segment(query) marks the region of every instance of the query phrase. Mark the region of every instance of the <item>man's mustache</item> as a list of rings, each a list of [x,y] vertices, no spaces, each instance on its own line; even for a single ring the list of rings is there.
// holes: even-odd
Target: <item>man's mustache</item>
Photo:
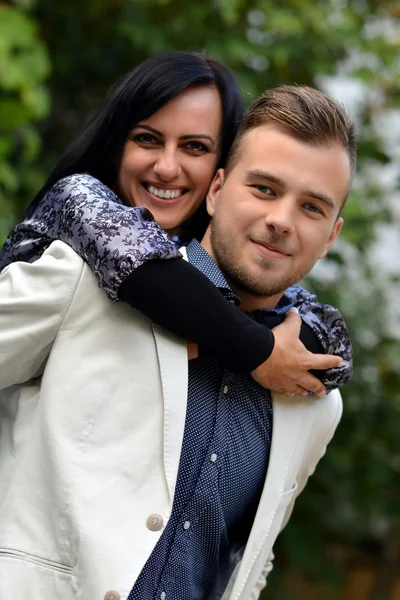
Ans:
[[[294,254],[294,250],[288,242],[282,236],[275,234],[271,234],[265,235],[265,233],[260,235],[256,234],[250,236],[251,241],[264,246],[271,250],[274,250],[286,255],[290,255]]]

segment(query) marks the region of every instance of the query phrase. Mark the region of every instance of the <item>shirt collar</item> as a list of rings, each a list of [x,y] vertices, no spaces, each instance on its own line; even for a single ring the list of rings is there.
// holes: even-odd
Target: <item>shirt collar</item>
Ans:
[[[200,271],[222,292],[224,296],[239,306],[240,301],[231,289],[221,272],[219,268],[211,256],[201,245],[195,238],[187,245],[187,251],[188,261]]]
[[[188,261],[206,276],[223,294],[226,298],[236,305],[240,305],[240,299],[234,294],[216,263],[211,256],[201,245],[195,238],[186,247],[187,253]],[[284,294],[274,309],[265,309],[254,311],[252,313],[267,313],[284,314],[294,305],[286,294]]]

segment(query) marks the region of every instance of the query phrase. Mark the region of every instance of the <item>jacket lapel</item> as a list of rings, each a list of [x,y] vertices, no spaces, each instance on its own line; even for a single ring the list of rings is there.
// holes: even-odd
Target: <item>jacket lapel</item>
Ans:
[[[234,600],[240,598],[253,565],[267,540],[284,492],[287,491],[287,479],[300,438],[304,414],[304,404],[298,397],[294,400],[277,394],[273,394],[273,429],[269,463],[265,484],[251,532],[245,550],[238,574],[231,593],[228,597]],[[242,598],[248,598],[246,589],[246,593]]]
[[[185,341],[153,323],[152,326],[157,348],[164,403],[164,448],[163,453],[165,474],[168,486],[171,508],[173,500],[181,452],[186,415],[188,384],[188,365],[187,346]]]

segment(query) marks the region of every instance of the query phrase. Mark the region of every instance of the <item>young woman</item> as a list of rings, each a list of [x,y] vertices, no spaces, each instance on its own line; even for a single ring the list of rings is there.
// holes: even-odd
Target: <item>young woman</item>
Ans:
[[[351,375],[351,351],[345,326],[339,313],[332,307],[318,304],[314,296],[296,286],[287,293],[304,320],[300,338],[313,353],[328,353],[324,356],[309,353],[298,341],[296,327],[289,323],[279,324],[285,318],[278,314],[271,317],[272,332],[254,321],[228,302],[206,277],[181,258],[177,244],[202,236],[208,221],[204,200],[215,171],[224,165],[242,115],[242,104],[238,87],[231,72],[219,63],[198,54],[174,52],[150,58],[128,74],[112,91],[104,107],[81,136],[74,141],[61,158],[29,208],[27,219],[11,232],[0,255],[0,269],[16,260],[33,261],[57,238],[67,243],[89,264],[110,300],[128,302],[159,324],[199,346],[199,352],[215,356],[231,371],[250,372],[259,383],[278,392],[293,394],[312,392],[321,394],[344,383]],[[309,373],[309,369],[318,369],[321,381]]]

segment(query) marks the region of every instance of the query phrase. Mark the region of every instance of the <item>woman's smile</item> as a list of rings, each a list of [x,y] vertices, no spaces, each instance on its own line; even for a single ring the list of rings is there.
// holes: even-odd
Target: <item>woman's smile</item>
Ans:
[[[151,202],[152,202],[157,206],[170,206],[178,203],[183,200],[185,195],[189,190],[186,188],[174,186],[165,186],[158,184],[147,182],[142,182],[142,186],[146,192]]]

